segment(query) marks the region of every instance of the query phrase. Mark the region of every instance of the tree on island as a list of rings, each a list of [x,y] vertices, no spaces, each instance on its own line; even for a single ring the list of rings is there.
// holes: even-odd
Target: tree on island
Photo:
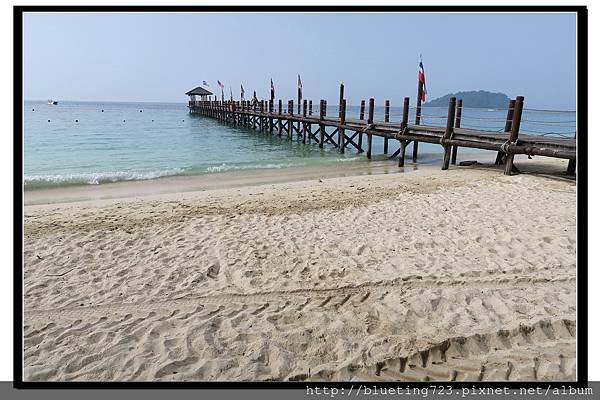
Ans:
[[[455,97],[463,100],[463,107],[486,108],[506,108],[510,99],[505,93],[495,93],[482,90],[477,91],[465,91],[448,94],[430,101],[423,104],[424,107],[447,107],[451,97]]]

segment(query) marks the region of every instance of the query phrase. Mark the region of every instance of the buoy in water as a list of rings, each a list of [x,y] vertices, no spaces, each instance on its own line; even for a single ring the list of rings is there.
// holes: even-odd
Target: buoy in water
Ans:
[[[79,122],[77,118],[75,121],[75,122]]]
[[[103,108],[101,111],[102,112],[104,112]]]
[[[35,109],[32,109],[32,111],[35,111]]]
[[[47,121],[47,122],[51,122],[49,118]]]
[[[142,111],[143,110],[139,110],[140,114]]]

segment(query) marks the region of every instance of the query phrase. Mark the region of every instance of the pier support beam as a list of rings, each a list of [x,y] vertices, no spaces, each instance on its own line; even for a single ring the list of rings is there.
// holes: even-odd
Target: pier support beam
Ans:
[[[307,127],[307,122],[302,122],[302,134],[301,132],[302,138],[302,143],[306,145],[306,141],[307,133],[306,134]],[[308,103],[306,99],[304,99],[302,105],[302,114],[305,119],[307,116],[307,105]]]
[[[291,119],[292,118],[288,118],[287,122],[288,138],[290,140],[292,140],[293,134],[293,123]],[[293,100],[289,100],[288,103],[288,116],[291,117],[293,114]]]
[[[567,170],[567,175],[574,176],[576,175],[576,161],[574,160],[569,160]]]
[[[512,121],[511,130],[509,141],[510,144],[516,144],[518,140],[518,136],[519,132],[522,113],[524,98],[523,96],[517,96],[515,103],[515,107]],[[505,168],[504,175],[511,175],[515,172],[513,167],[514,159],[514,154],[508,154],[506,158]]]
[[[510,100],[508,106],[508,107],[504,131],[510,134],[514,112],[515,106],[515,100]],[[499,151],[496,156],[495,165],[502,165],[506,157],[506,153]]]
[[[451,97],[449,102],[448,109],[446,129],[442,141],[450,139],[453,133],[453,129],[455,120],[456,106],[456,97]],[[451,149],[451,145],[444,144],[444,156],[443,161],[442,170],[447,170],[449,167]]]
[[[282,115],[282,101],[280,98],[278,101],[278,116],[279,114],[278,123],[278,136],[281,137],[282,135],[283,126],[281,117]]]
[[[374,98],[370,98],[369,101],[368,117],[367,122],[367,129],[369,125],[373,124],[374,112]],[[366,152],[367,159],[371,159],[372,157],[372,134],[367,130],[367,154]]]
[[[319,147],[322,148],[324,147],[325,133],[325,125],[321,122],[319,126],[320,138],[319,143]],[[327,101],[325,100],[321,100],[320,105],[320,113],[319,117],[321,121],[323,121],[326,114]]]
[[[389,111],[390,113],[390,101],[386,99],[385,103],[384,122],[389,122],[390,118]],[[383,153],[386,154],[388,153],[388,148],[389,142],[388,144],[389,139],[385,136],[384,141]]]
[[[272,116],[273,112],[273,99],[270,99],[269,102],[268,110],[269,116],[269,133],[272,134],[273,132],[273,127],[274,121]]]
[[[454,123],[455,128],[459,128],[461,127],[462,107],[462,99],[458,99],[457,104],[456,114],[455,125]],[[458,146],[454,145],[456,146],[452,146],[452,150],[451,163],[452,165],[456,165],[457,157]]]
[[[344,154],[345,150],[345,130],[342,126],[338,130],[338,144],[340,153]],[[340,102],[340,125],[344,126],[346,122],[346,101],[347,100],[343,99]]]
[[[401,127],[401,134],[403,134],[406,129],[408,123],[409,109],[409,104],[410,98],[405,96],[403,104],[403,113]],[[398,164],[399,167],[404,167],[406,147],[408,141],[404,139],[400,139],[399,159]]]
[[[362,131],[358,131],[358,153],[359,153],[363,152],[362,143],[363,139],[363,135]],[[365,100],[361,100],[360,111],[359,118],[361,121],[364,120],[365,110]]]

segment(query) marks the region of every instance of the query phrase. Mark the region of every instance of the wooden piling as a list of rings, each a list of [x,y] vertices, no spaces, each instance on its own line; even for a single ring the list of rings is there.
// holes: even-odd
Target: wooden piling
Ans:
[[[306,122],[302,122],[302,140],[303,144],[306,144],[307,130],[307,124]],[[308,103],[306,99],[304,99],[302,105],[302,114],[303,118],[307,118],[307,111]]]
[[[364,120],[365,110],[365,100],[361,100],[359,115],[359,118],[361,121]],[[363,135],[362,131],[358,131],[358,153],[363,152],[362,145]]]
[[[340,152],[340,153],[344,154],[345,150],[345,129],[342,127],[345,125],[346,121],[346,100],[342,99],[340,103],[340,124],[341,126],[338,130],[338,144]],[[343,88],[343,83],[342,86]]]
[[[419,80],[418,88],[418,92],[416,105],[415,116],[415,125],[420,125],[421,121],[421,105],[423,94],[423,83]],[[417,162],[418,150],[418,141],[413,141],[413,153],[412,160],[415,164]]]
[[[319,148],[323,148],[324,144],[325,132],[325,126],[323,122],[325,115],[326,117],[326,113],[327,101],[325,100],[321,100],[320,103],[320,111],[319,118],[321,122],[320,121],[319,128],[320,135]]]
[[[401,132],[403,133],[406,128],[408,123],[409,111],[409,104],[410,98],[405,96],[403,104],[403,112],[401,126]],[[398,164],[399,167],[404,167],[405,154],[406,150],[407,140],[401,138],[400,141],[399,159]]]
[[[518,136],[520,127],[522,113],[524,100],[524,96],[517,96],[515,103],[514,112],[512,121],[511,126],[511,130],[509,140],[509,144],[516,144],[518,140]],[[512,175],[513,171],[514,153],[509,153],[506,157],[505,168],[504,175]]]
[[[566,173],[568,174],[566,175],[575,176],[576,174],[576,160],[569,160]],[[575,140],[576,138],[576,132],[575,134]]]
[[[259,122],[260,130],[263,131],[264,129],[264,115],[263,117],[264,111],[264,100],[261,100],[260,103],[260,111]]]
[[[293,127],[291,118],[288,118],[287,122],[287,126],[288,132],[287,132],[289,141],[290,140],[292,140],[293,133],[292,129]],[[291,116],[293,113],[293,100],[289,100],[288,103],[288,116],[292,117]]]
[[[384,122],[388,123],[390,119],[390,101],[386,99],[385,103]],[[386,154],[388,153],[388,143],[389,139],[387,138],[388,137],[384,138],[384,144],[383,153]]]
[[[456,97],[451,97],[449,102],[448,109],[446,129],[443,137],[442,142],[445,140],[450,139],[453,133],[453,129],[455,120],[456,106]],[[451,154],[451,146],[444,143],[444,156],[443,161],[442,170],[447,170],[449,166],[450,158]]]
[[[342,102],[344,99],[344,85],[343,81],[340,85],[339,94],[339,111],[338,115],[341,119],[341,112],[342,114],[341,107]]]
[[[280,98],[278,101],[278,112],[279,116],[278,121],[278,136],[281,137],[282,135],[283,125],[281,117],[283,111],[282,106],[282,101]]]
[[[312,129],[312,125],[309,121],[309,123],[307,123],[307,129],[308,133],[307,138],[307,143],[309,144],[311,143]],[[312,100],[309,100],[308,103],[308,115],[311,116],[313,115]]]
[[[569,160],[567,170],[567,175],[574,176],[576,175],[576,161],[574,160]]]
[[[455,128],[460,128],[461,124],[462,110],[462,99],[458,99],[457,104],[456,114],[455,125],[454,123]],[[453,146],[452,149],[451,163],[452,165],[456,165],[458,146]]]
[[[367,127],[373,123],[374,113],[374,98],[370,98],[369,101],[368,117],[367,122]],[[371,159],[372,155],[372,134],[370,134],[367,128],[367,154],[366,152],[367,159]]]
[[[515,100],[510,100],[509,102],[506,119],[505,123],[504,132],[510,133],[512,126],[512,121],[514,113],[515,104]],[[502,152],[503,151],[498,151],[497,156],[495,161],[495,165],[502,165],[503,163],[504,158],[506,157],[506,153]]]
[[[269,133],[272,134],[273,132],[274,126],[273,128],[274,120],[272,116],[273,112],[273,104],[274,100],[270,98],[269,103],[269,111],[268,109],[269,115]]]

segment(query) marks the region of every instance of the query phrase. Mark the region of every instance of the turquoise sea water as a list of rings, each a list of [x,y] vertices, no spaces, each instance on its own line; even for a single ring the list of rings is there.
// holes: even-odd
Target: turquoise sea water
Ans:
[[[366,157],[349,148],[343,156],[330,145],[321,150],[316,144],[304,145],[300,141],[243,128],[230,126],[208,118],[189,115],[186,104],[159,103],[61,102],[57,105],[49,105],[45,102],[26,101],[24,111],[24,165],[26,189],[61,185],[84,184],[99,184],[118,181],[152,179],[166,176],[208,174],[244,169],[287,168],[300,166],[323,165],[324,169],[329,163],[367,163]],[[465,109],[462,114],[485,118],[471,121],[463,120],[463,125],[497,130],[503,127],[506,110],[469,110]],[[575,131],[574,114],[535,114],[538,121],[574,121],[560,126],[549,124],[530,125],[532,130],[570,132]],[[420,143],[419,162],[437,161],[442,153],[441,146]],[[425,123],[444,125],[445,109],[432,109],[423,111]],[[383,139],[374,138],[373,159],[383,159]],[[391,121],[401,120],[401,109],[392,107]],[[348,118],[358,118],[358,107],[348,107]],[[374,120],[383,120],[383,108],[377,106]],[[398,148],[397,141],[390,141],[390,154]],[[327,115],[337,115],[336,107],[330,107]]]

